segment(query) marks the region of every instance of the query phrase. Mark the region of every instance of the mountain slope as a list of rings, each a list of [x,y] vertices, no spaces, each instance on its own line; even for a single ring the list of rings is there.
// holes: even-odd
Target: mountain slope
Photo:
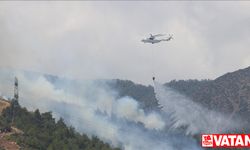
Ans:
[[[250,67],[238,70],[233,72],[227,73],[219,77],[214,80],[180,80],[178,81],[174,80],[170,82],[163,84],[172,88],[196,102],[212,110],[225,113],[230,114],[234,117],[236,116],[247,117],[250,113]],[[155,109],[153,110],[159,109],[158,101],[156,99],[154,94],[154,90],[152,86],[147,87],[143,85],[133,83],[132,81],[124,80],[114,80],[109,84],[113,89],[117,90],[120,96],[129,96],[139,101],[141,105],[144,109],[148,110]]]
[[[18,103],[15,107],[15,119],[12,125],[12,120],[13,104],[11,107],[7,107],[2,113],[0,117],[0,128],[6,128],[6,126],[14,125],[14,126],[23,131],[23,134],[15,134],[9,135],[8,139],[12,141],[16,141],[19,146],[23,149],[32,150],[43,150],[47,149],[49,150],[68,149],[81,150],[79,149],[90,150],[118,150],[118,148],[113,148],[108,144],[103,142],[96,137],[92,137],[91,140],[86,134],[81,134],[75,131],[74,128],[67,126],[61,118],[57,121],[53,118],[51,112],[40,113],[38,109],[33,112],[29,112],[26,108],[22,108]]]
[[[228,73],[213,80],[207,80],[199,81],[195,80],[181,81],[173,81],[165,84],[165,86],[168,86],[172,88],[189,97],[193,100],[211,109],[218,111],[236,115],[237,114],[243,117],[248,116],[249,112],[248,108],[250,99],[250,67],[238,70],[234,72]]]

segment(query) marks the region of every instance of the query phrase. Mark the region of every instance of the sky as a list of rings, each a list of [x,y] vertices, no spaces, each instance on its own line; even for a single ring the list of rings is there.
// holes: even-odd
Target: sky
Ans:
[[[189,79],[213,79],[225,73],[248,67],[250,63],[250,2],[244,1],[240,2],[226,1],[217,2],[195,1],[159,1],[155,2],[151,1],[97,1],[93,2],[87,1],[9,1],[0,1],[0,68],[8,68],[26,70],[56,75],[73,79],[120,79],[131,80],[137,83],[146,84],[152,84],[152,76],[155,76],[158,81],[164,83],[172,80]],[[170,41],[156,44],[145,44],[140,40],[147,37],[151,34],[159,34],[173,34],[174,39]]]

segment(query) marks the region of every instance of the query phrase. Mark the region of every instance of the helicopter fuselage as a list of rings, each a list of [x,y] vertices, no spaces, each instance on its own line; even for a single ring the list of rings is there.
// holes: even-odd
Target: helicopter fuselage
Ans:
[[[147,38],[149,39],[143,39],[142,42],[147,43],[151,43],[152,44],[161,42],[163,40],[151,39]]]

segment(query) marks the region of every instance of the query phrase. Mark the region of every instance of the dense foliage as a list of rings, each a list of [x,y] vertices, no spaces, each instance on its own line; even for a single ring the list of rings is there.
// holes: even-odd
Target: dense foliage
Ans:
[[[165,83],[164,85],[172,88],[176,90],[182,94],[184,94],[184,95],[192,97],[194,93],[195,93],[200,90],[206,85],[210,83],[213,80],[181,80],[175,81],[177,80],[173,80],[168,83]]]
[[[172,81],[164,85],[168,86],[174,89],[190,98],[194,101],[212,110],[228,114],[234,113],[233,116],[236,117],[241,117],[246,119],[250,124],[250,117],[249,119],[250,109],[250,67],[243,69],[234,72],[228,73],[213,80],[200,80],[202,81],[194,80],[186,80]]]
[[[118,92],[118,96],[121,97],[128,96],[133,98],[138,101],[141,107],[142,108],[146,111],[157,110],[159,110],[159,105],[157,100],[155,96],[154,89],[152,86],[145,86],[140,84],[136,84],[131,81],[127,80],[122,80],[116,79],[118,80],[113,80],[109,82],[107,82],[110,87],[111,88]]]
[[[17,142],[23,149],[34,150],[46,150],[44,149],[51,150],[79,150],[77,149],[86,150],[119,150],[116,148],[111,148],[108,144],[103,142],[96,137],[89,138],[84,134],[80,134],[75,131],[73,127],[67,127],[62,118],[57,121],[53,118],[51,112],[40,113],[38,109],[33,112],[29,112],[26,108],[22,108],[17,104],[13,105],[12,103],[11,107],[4,110],[2,115],[0,118],[0,123],[1,127],[7,126],[12,124],[13,107],[15,107],[13,125],[17,128],[23,131],[23,134],[13,134],[10,138]]]

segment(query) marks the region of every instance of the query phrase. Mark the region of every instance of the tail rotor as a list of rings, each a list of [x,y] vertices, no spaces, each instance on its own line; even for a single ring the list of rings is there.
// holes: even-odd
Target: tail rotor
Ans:
[[[169,40],[174,39],[173,36],[173,34],[169,34]]]

